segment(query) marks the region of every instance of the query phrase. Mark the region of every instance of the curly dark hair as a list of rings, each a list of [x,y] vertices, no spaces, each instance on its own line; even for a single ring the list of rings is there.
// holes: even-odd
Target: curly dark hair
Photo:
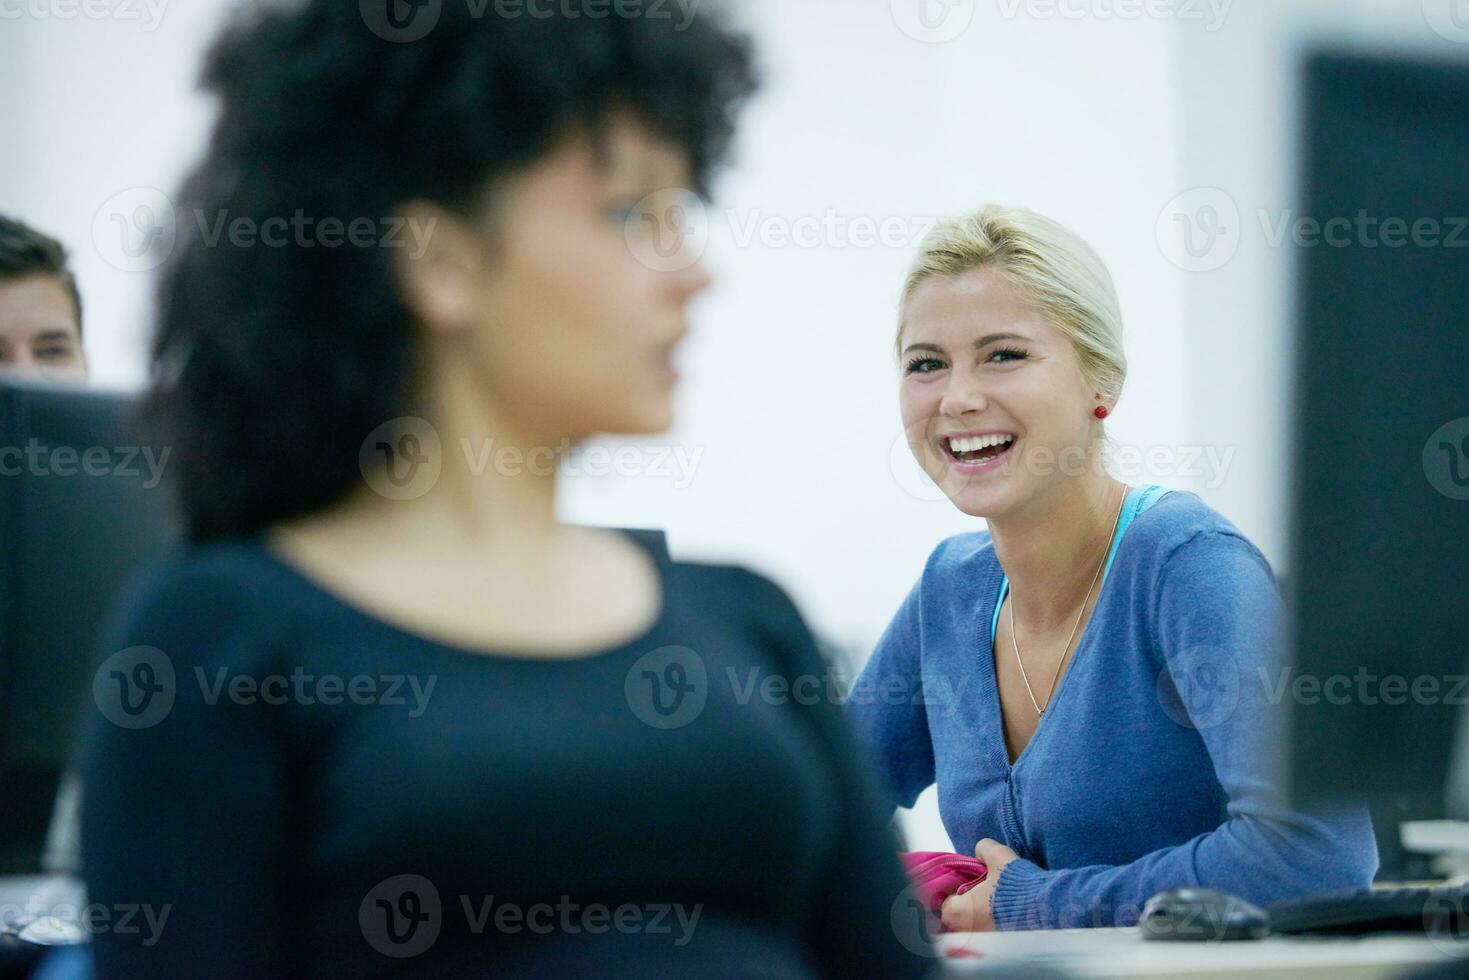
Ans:
[[[70,268],[67,250],[59,241],[14,218],[0,215],[0,282],[36,275],[51,276],[59,281],[74,303],[80,331],[82,315],[82,300],[75,277]]]
[[[151,382],[141,416],[172,450],[185,525],[194,540],[257,534],[269,526],[329,506],[359,481],[358,450],[368,432],[405,412],[416,346],[414,327],[393,273],[394,249],[343,243],[338,247],[235,247],[213,235],[241,217],[258,227],[297,215],[382,221],[408,200],[425,200],[470,216],[495,178],[538,160],[570,126],[598,133],[615,110],[627,110],[686,151],[699,193],[727,152],[739,107],[757,86],[748,39],[705,10],[688,23],[603,9],[607,16],[499,16],[497,4],[432,3],[438,22],[417,40],[393,39],[366,21],[368,5],[340,0],[311,0],[286,8],[249,9],[218,38],[206,60],[202,84],[221,99],[221,111],[206,156],[178,193],[178,241],[161,277]]]

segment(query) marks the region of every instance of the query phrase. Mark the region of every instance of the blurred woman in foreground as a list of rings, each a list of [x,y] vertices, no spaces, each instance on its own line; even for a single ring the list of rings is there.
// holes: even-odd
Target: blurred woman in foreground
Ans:
[[[102,676],[119,684],[117,705],[101,697],[85,787],[84,854],[92,902],[168,909],[159,937],[102,933],[95,946],[100,976],[913,975],[932,963],[920,936],[895,932],[891,914],[905,887],[893,840],[833,706],[734,697],[727,675],[821,676],[822,666],[800,616],[777,586],[743,569],[678,563],[631,535],[570,527],[556,521],[556,453],[598,433],[656,433],[671,424],[672,352],[687,330],[686,306],[710,281],[697,263],[664,260],[681,187],[703,190],[753,82],[745,43],[705,16],[686,26],[653,17],[528,17],[446,3],[429,31],[364,21],[358,4],[322,0],[263,14],[229,32],[212,51],[205,79],[223,105],[208,156],[183,189],[180,248],[163,281],[150,408],[172,446],[190,543],[134,595],[112,638]]]

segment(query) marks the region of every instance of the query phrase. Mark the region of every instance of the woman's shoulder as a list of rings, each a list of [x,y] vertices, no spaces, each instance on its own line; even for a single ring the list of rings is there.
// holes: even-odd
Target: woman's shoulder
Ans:
[[[180,542],[130,579],[114,608],[109,634],[140,643],[150,642],[150,637],[250,632],[267,626],[288,607],[292,583],[259,539],[245,538],[205,542]]]
[[[1243,557],[1261,564],[1269,571],[1269,562],[1255,543],[1236,525],[1194,492],[1182,490],[1164,490],[1151,505],[1134,519],[1124,540],[1133,561],[1149,566],[1159,576],[1171,565],[1180,564],[1184,559],[1203,560]]]
[[[664,615],[684,627],[740,636],[774,657],[780,669],[794,675],[818,671],[823,663],[819,640],[789,592],[771,576],[742,563],[708,561],[670,560],[665,565],[668,590],[665,600],[671,607]]]
[[[992,566],[998,571],[998,561],[995,554],[990,532],[986,529],[955,534],[941,540],[933,549],[925,562],[923,575],[925,579],[955,575],[970,575],[979,569]]]
[[[722,616],[731,616],[759,623],[781,620],[801,619],[795,603],[785,588],[769,575],[742,563],[705,560],[675,560],[667,557],[664,561],[671,600],[680,605],[718,612]]]
[[[994,594],[1003,573],[988,529],[955,534],[941,540],[930,552],[909,592],[907,603],[922,605],[936,621],[949,616],[963,616],[985,596]]]
[[[1194,492],[1150,485],[1137,490],[1150,503],[1132,519],[1123,537],[1124,548],[1119,551],[1118,560],[1152,567],[1160,573],[1174,554],[1182,552],[1190,556],[1202,553],[1245,553],[1269,567],[1265,556],[1243,531]],[[922,575],[924,581],[958,579],[971,582],[988,574],[1001,574],[989,530],[978,530],[952,535],[940,541],[927,558]]]
[[[1174,538],[1185,539],[1200,530],[1211,530],[1243,536],[1237,527],[1192,491],[1172,489],[1157,485],[1134,487],[1129,495],[1151,501],[1132,521],[1131,528],[1146,529],[1146,535],[1163,540]],[[987,528],[952,535],[942,540],[934,549],[930,561],[938,563],[959,563],[972,562],[993,554],[991,535]]]
[[[178,542],[134,578],[131,593],[133,600],[183,593],[194,597],[219,595],[223,597],[259,595],[263,590],[280,588],[279,563],[272,559],[263,540],[259,538],[232,538],[200,542]]]

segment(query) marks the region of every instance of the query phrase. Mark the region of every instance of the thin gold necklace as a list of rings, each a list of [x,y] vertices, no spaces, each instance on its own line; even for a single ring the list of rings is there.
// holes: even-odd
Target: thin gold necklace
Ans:
[[[1112,542],[1126,498],[1127,493],[1125,486],[1112,529],[1109,535],[1095,574],[1081,605],[1076,619],[1054,673],[1047,699],[1047,708],[1054,692],[1061,668],[1064,664],[1088,601],[1096,584]],[[1036,699],[1027,675],[1018,647],[1014,616],[1014,610],[1016,603],[1013,587],[1009,590],[1011,606],[1009,612],[1012,646],[1025,688],[1039,719],[1043,717],[1046,709],[1041,707]]]

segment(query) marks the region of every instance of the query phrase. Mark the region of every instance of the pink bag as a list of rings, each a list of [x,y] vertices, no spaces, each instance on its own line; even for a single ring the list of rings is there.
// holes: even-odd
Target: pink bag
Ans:
[[[987,866],[975,858],[949,852],[904,852],[900,856],[916,891],[932,913],[938,914],[945,899],[952,895],[962,895],[986,879],[988,871]]]

